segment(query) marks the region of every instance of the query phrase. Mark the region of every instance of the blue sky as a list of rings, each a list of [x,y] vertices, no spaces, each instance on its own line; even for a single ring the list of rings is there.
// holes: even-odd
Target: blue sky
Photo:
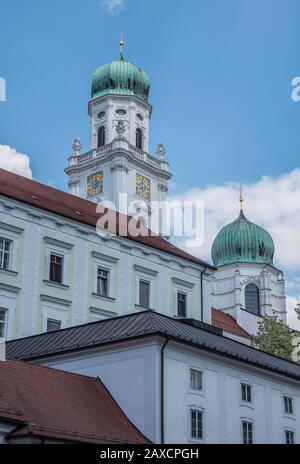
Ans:
[[[257,0],[124,0],[124,9],[117,14],[109,14],[101,0],[25,0],[2,0],[1,6],[0,51],[0,74],[7,80],[7,102],[0,105],[0,143],[14,146],[19,151],[29,154],[35,177],[45,182],[49,179],[60,188],[66,188],[66,180],[63,172],[74,136],[81,136],[85,149],[89,149],[89,123],[87,112],[92,72],[96,67],[117,57],[119,34],[122,29],[126,40],[125,57],[141,66],[150,74],[152,86],[151,98],[154,108],[151,130],[152,151],[160,141],[165,143],[175,177],[175,186],[178,190],[235,180],[242,183],[255,181],[263,175],[278,175],[299,165],[300,141],[298,134],[300,106],[291,100],[291,79],[300,74],[300,63],[297,44],[300,40],[299,18],[300,12],[300,1]]]
[[[246,206],[251,218],[270,230],[276,241],[278,265],[284,269],[288,278],[288,292],[295,299],[300,293],[300,248],[297,232],[300,228],[300,171],[292,171],[300,165],[300,104],[291,100],[291,80],[300,74],[299,44],[300,40],[300,2],[296,0],[25,0],[1,0],[0,53],[0,75],[7,80],[7,101],[0,104],[0,145],[8,145],[29,156],[34,178],[62,189],[68,189],[64,170],[74,137],[80,135],[85,151],[89,150],[89,119],[87,113],[92,73],[96,67],[117,58],[120,30],[125,34],[125,58],[139,65],[151,76],[151,102],[154,108],[151,126],[151,152],[161,142],[165,144],[174,177],[171,194],[186,196],[192,189],[194,196],[207,198],[208,219],[213,212],[214,218],[208,225],[209,239],[200,254],[207,258],[212,239],[219,227],[234,217],[239,206],[232,195],[231,182],[245,184]],[[110,12],[105,3],[114,2],[123,7]],[[264,183],[263,176],[270,176],[271,180]],[[228,198],[230,205],[223,203]]]

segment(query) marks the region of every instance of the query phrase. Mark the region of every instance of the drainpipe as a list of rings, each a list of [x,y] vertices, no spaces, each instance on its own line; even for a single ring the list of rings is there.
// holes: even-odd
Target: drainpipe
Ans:
[[[165,411],[164,402],[164,373],[165,357],[164,355],[165,349],[169,341],[169,338],[167,337],[165,342],[161,349],[161,444],[164,444],[164,434],[165,418],[164,409]]]
[[[203,270],[202,272],[201,270],[201,321],[204,322],[204,318],[203,303],[203,276],[207,269],[206,265]]]

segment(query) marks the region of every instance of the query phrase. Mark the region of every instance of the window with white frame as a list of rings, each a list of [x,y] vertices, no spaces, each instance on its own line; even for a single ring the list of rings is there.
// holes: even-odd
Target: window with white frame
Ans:
[[[150,307],[150,282],[144,280],[140,280],[139,283],[139,306],[143,308],[149,309]]]
[[[286,396],[283,397],[284,405],[284,410],[285,414],[292,415],[293,413],[293,401],[292,397]]]
[[[187,294],[181,292],[177,292],[177,313],[178,317],[185,318],[187,317]]]
[[[56,254],[51,252],[50,257],[50,265],[49,278],[50,282],[52,282],[62,284],[63,282],[63,263],[64,257],[61,255]]]
[[[105,297],[109,297],[109,270],[104,269],[100,267],[98,267],[97,272],[97,295]]]
[[[0,238],[0,269],[9,270],[11,265],[12,241],[4,238]]]
[[[58,320],[51,319],[47,319],[47,332],[53,332],[61,329],[62,322]]]
[[[182,318],[186,318],[190,316],[190,310],[192,299],[192,294],[194,286],[194,283],[183,280],[177,277],[171,277],[174,284],[174,316]]]
[[[191,431],[191,437],[192,439],[203,440],[203,411],[192,409],[190,411]]]
[[[243,444],[253,444],[253,423],[251,422],[246,421],[242,421],[242,440]]]
[[[4,309],[0,309],[0,339],[5,339],[6,335],[6,323],[7,311]]]
[[[192,368],[190,370],[190,389],[198,391],[202,391],[203,389],[203,372],[199,370]]]
[[[285,430],[285,444],[294,444],[295,442],[294,436],[294,434],[295,436],[294,431],[289,430]]]
[[[252,403],[252,386],[248,384],[245,383],[241,383],[241,401],[247,403]]]

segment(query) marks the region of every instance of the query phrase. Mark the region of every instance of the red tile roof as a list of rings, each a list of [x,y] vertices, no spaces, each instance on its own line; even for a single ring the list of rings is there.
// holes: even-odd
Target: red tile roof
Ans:
[[[92,202],[61,191],[2,169],[0,169],[0,194],[50,212],[76,221],[81,223],[95,227],[102,215],[96,213],[96,204]],[[128,233],[128,223],[132,218],[120,213],[116,213],[111,210],[107,210],[111,218],[109,222],[107,231],[125,236],[129,239],[171,254],[205,266],[214,269],[211,265],[176,247],[166,240],[150,231],[142,225],[140,227],[140,235],[134,237],[134,233]]]
[[[213,325],[223,330],[234,334],[243,337],[250,338],[250,335],[241,327],[237,324],[234,318],[222,311],[212,308],[212,325]]]
[[[16,428],[7,438],[11,438],[30,435],[46,438],[53,438],[67,442],[94,443],[150,443],[147,439],[138,431],[121,410],[101,381],[98,379],[56,370],[50,368],[12,360],[0,361],[0,418],[16,424]]]

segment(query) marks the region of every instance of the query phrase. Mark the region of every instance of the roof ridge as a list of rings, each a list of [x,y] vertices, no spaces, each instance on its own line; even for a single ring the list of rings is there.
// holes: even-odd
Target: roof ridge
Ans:
[[[120,314],[116,316],[109,317],[109,318],[96,321],[88,322],[83,324],[79,324],[74,326],[67,327],[50,332],[43,332],[38,334],[32,335],[25,337],[13,339],[6,342],[6,345],[31,339],[47,335],[50,336],[55,333],[63,333],[63,332],[75,329],[80,328],[86,327],[90,325],[96,325],[110,321],[128,317],[132,317],[136,315],[146,313],[153,310],[146,309],[142,311],[136,311],[132,313],[122,314]]]
[[[50,212],[57,215],[87,226],[95,227],[99,215],[96,211],[91,213],[91,208],[95,203],[87,199],[73,195],[68,192],[51,187],[36,181],[0,168],[0,176],[1,180],[0,185],[0,195],[10,198],[16,201],[30,205],[31,207]],[[173,256],[214,270],[214,266],[191,254],[168,241],[163,239],[159,234],[155,234],[152,230],[144,226],[143,227],[147,232],[147,236],[137,235],[136,237],[129,234],[128,229],[126,235],[120,234],[122,227],[122,222],[123,218],[128,223],[130,216],[126,214],[106,208],[110,213],[116,215],[116,219],[115,224],[119,233],[118,236],[134,242],[160,251]],[[39,192],[32,193],[30,183],[35,184],[36,188]],[[66,199],[61,199],[58,195],[63,195]],[[17,178],[20,182],[15,182]]]

